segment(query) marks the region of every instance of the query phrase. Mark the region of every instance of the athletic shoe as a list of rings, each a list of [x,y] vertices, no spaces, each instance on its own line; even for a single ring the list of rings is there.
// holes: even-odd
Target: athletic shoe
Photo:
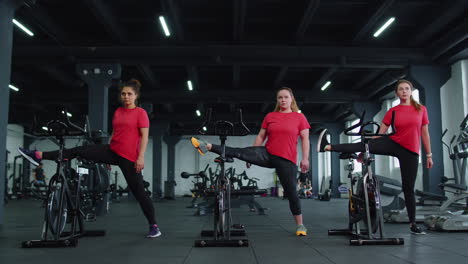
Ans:
[[[191,140],[192,145],[194,146],[201,155],[203,155],[208,152],[207,147],[207,145],[208,143],[200,139],[198,139],[194,137],[192,137]]]
[[[300,224],[302,225],[298,225],[296,231],[296,236],[307,236],[307,229],[304,225]]]
[[[317,152],[325,152],[325,147],[330,144],[329,143],[326,138],[326,133],[327,129],[324,129],[320,134],[318,139],[317,146]]]
[[[29,150],[22,148],[18,147],[18,151],[20,154],[34,165],[36,166],[40,166],[38,165],[41,164],[41,159],[37,157],[36,152],[38,151]]]
[[[146,237],[149,238],[153,238],[161,236],[162,233],[160,231],[157,225],[154,225],[150,226],[150,229]]]
[[[410,230],[412,234],[419,235],[424,235],[427,233],[423,231],[420,227],[415,224],[413,224],[412,226],[411,224]]]

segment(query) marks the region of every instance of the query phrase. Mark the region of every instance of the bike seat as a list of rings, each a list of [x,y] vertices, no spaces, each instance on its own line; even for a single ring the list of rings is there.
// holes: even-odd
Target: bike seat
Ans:
[[[354,153],[340,153],[339,158],[340,159],[356,159],[359,157]]]
[[[425,199],[426,200],[443,201],[447,200],[447,197],[443,195],[427,192],[422,191],[418,190],[416,190],[415,193],[416,196],[419,196]]]
[[[467,186],[465,185],[450,183],[449,183],[440,184],[444,187],[447,187],[459,190],[465,191],[467,190]]]
[[[224,157],[224,162],[227,163],[233,163],[234,161],[232,157],[226,157],[225,159]],[[221,156],[219,156],[213,160],[217,163],[220,163],[222,160]]]

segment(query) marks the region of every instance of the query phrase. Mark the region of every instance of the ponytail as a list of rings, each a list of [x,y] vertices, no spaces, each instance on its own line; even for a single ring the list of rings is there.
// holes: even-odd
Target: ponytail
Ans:
[[[413,107],[418,111],[422,110],[421,109],[421,104],[416,101],[411,94],[410,98],[410,102]]]

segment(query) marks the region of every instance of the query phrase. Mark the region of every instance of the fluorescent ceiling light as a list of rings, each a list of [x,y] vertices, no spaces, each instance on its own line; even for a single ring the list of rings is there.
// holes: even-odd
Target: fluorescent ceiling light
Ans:
[[[321,90],[323,91],[328,88],[331,84],[331,81],[327,81],[322,87]]]
[[[205,125],[203,128],[204,131],[207,131],[207,129]]]
[[[191,91],[193,90],[192,82],[189,80],[187,82],[188,90]]]
[[[42,126],[42,129],[46,131],[48,131],[48,128],[46,126]]]
[[[300,110],[298,110],[298,113],[302,113],[302,111]]]
[[[72,117],[72,114],[68,112],[67,113],[66,112],[67,116]],[[62,114],[65,114],[64,110],[63,112],[62,110]]]
[[[376,37],[377,37],[388,27],[395,21],[395,17],[391,17],[391,18],[385,22],[383,26],[382,26],[375,32],[373,36]]]
[[[164,32],[167,38],[168,37],[171,35],[167,26],[164,16],[159,16],[159,20]]]
[[[201,116],[201,113],[197,108],[196,112],[197,116]]]
[[[16,87],[11,84],[9,84],[9,88],[15,91],[19,91],[19,88]]]
[[[12,19],[13,23],[21,29],[30,36],[34,36],[34,33],[32,32],[27,28],[19,22],[17,20],[13,19],[13,21]]]

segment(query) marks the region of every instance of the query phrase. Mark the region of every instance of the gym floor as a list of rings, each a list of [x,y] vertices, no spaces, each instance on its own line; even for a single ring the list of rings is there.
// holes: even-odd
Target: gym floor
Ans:
[[[269,209],[266,216],[261,216],[256,213],[249,212],[247,207],[233,209],[233,221],[245,224],[250,246],[243,248],[193,248],[193,240],[198,239],[201,229],[211,229],[212,215],[204,216],[193,216],[194,209],[185,208],[191,200],[187,198],[179,198],[175,201],[164,201],[155,203],[157,218],[163,235],[159,238],[149,239],[144,238],[148,227],[138,205],[133,202],[115,203],[111,205],[111,212],[106,216],[98,218],[97,222],[87,224],[88,229],[104,228],[108,231],[105,237],[80,238],[77,248],[23,249],[19,247],[22,240],[39,239],[43,212],[38,201],[25,200],[11,201],[5,207],[5,221],[0,234],[0,257],[3,263],[64,263],[68,264],[77,263],[153,263],[243,263],[316,263],[395,263],[468,263],[468,233],[444,233],[430,232],[423,236],[411,235],[407,224],[385,224],[386,232],[388,237],[401,237],[405,239],[405,246],[350,246],[346,237],[328,237],[327,230],[333,228],[342,228],[346,226],[347,200],[337,199],[326,202],[311,200],[302,200],[304,220],[309,232],[307,237],[294,237],[295,226],[289,211],[287,201],[275,198],[258,198],[258,202]]]

